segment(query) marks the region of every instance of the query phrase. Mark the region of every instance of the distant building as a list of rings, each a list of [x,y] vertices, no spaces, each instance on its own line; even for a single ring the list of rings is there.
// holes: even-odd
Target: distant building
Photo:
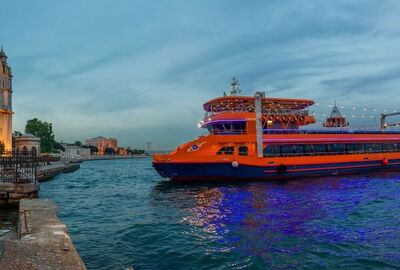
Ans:
[[[116,154],[118,151],[118,143],[117,139],[113,138],[108,138],[100,136],[94,138],[86,140],[85,143],[86,145],[95,146],[98,148],[98,154],[100,155],[104,155],[107,148],[109,148],[113,149]]]
[[[25,134],[21,134],[20,136],[15,137],[15,149],[18,151],[25,152],[30,151],[35,152],[38,157],[40,154],[40,138],[28,133]]]
[[[330,127],[328,128],[337,127],[346,127],[350,124],[346,121],[346,118],[342,116],[342,115],[336,105],[337,104],[335,104],[330,115],[331,116],[327,118],[325,124],[324,122],[324,127]]]
[[[91,158],[91,155],[90,148],[81,147],[76,145],[74,145],[62,144],[66,151],[62,152],[62,158],[68,160],[75,160],[79,159],[77,156],[84,160],[87,160]]]
[[[12,77],[13,77],[11,69],[7,62],[7,57],[3,50],[3,47],[1,47],[0,52],[0,141],[5,145],[5,150],[12,150],[12,114],[13,116],[12,107]]]
[[[123,156],[127,156],[128,154],[128,149],[126,148],[119,147],[117,153],[118,155]]]

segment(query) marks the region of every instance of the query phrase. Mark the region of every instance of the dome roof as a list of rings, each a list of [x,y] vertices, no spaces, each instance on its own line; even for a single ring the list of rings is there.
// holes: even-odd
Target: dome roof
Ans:
[[[35,137],[33,134],[29,133],[24,133],[26,134],[22,134],[21,137]]]
[[[39,139],[39,137],[33,136],[35,135],[28,133],[24,133],[26,134],[22,134],[19,138],[34,138],[35,140],[35,138]]]

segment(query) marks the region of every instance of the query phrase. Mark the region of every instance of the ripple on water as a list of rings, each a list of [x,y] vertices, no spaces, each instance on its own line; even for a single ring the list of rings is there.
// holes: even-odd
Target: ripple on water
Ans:
[[[60,217],[67,225],[72,238],[89,269],[125,269],[132,266],[138,269],[318,269],[322,268],[335,269],[398,269],[400,265],[400,204],[400,179],[397,173],[390,173],[300,180],[282,183],[274,182],[252,182],[240,184],[175,184],[161,179],[152,168],[150,159],[131,159],[127,160],[97,161],[83,163],[81,169],[74,173],[61,175],[41,186],[41,197],[53,198],[60,206]]]

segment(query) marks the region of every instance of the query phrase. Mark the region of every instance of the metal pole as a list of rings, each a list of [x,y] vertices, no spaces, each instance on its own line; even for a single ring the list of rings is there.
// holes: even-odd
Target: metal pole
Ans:
[[[385,116],[386,115],[382,114],[381,113],[380,118],[381,131],[384,131],[385,127]]]
[[[255,112],[256,120],[255,118],[256,124],[256,137],[257,157],[262,159],[263,155],[263,138],[262,119],[262,110],[261,112],[262,97],[261,93],[256,93],[255,96]]]

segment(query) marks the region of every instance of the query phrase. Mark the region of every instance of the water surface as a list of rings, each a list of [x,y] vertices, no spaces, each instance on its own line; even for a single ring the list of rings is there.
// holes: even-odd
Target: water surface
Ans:
[[[81,169],[71,174],[62,174],[51,181],[42,183],[40,197],[52,199],[60,205],[59,217],[65,222],[75,245],[89,269],[126,269],[130,266],[139,269],[400,269],[400,177],[398,172],[339,177],[304,179],[282,183],[272,182],[251,182],[240,184],[202,184],[190,185],[174,184],[159,177],[152,168],[150,159],[140,159],[83,162]]]

